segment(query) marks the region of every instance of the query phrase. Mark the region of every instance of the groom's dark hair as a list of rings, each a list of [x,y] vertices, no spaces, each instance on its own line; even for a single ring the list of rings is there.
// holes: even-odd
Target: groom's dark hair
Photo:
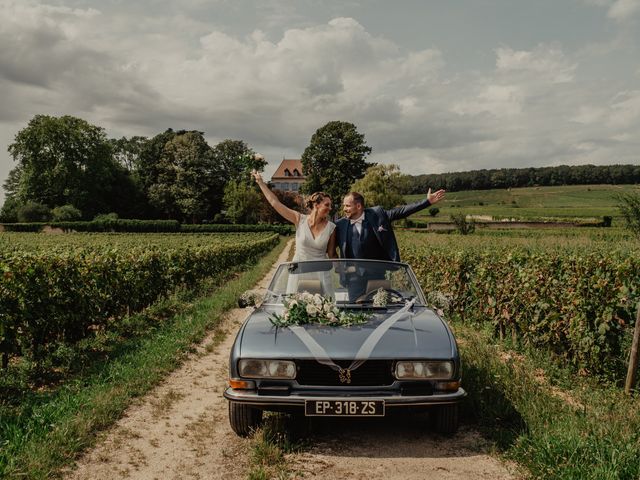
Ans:
[[[351,197],[353,201],[360,204],[364,207],[365,205],[364,197],[359,193],[357,192],[350,192],[346,195]]]

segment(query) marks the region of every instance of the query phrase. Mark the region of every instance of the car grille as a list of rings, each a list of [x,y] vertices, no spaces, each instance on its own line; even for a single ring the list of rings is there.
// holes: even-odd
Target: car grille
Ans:
[[[297,361],[298,371],[296,379],[300,385],[311,386],[378,386],[391,385],[395,380],[392,372],[393,366],[393,361],[387,360],[368,360],[351,373],[351,383],[344,383],[340,381],[338,372],[328,366],[321,364],[314,360],[306,360],[302,361]],[[333,361],[342,368],[348,368],[352,361],[350,360]]]

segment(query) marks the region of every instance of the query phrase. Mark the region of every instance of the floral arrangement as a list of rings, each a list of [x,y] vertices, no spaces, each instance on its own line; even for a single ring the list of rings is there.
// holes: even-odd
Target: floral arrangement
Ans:
[[[372,299],[372,303],[374,307],[386,307],[390,303],[397,303],[403,301],[403,297],[396,294],[388,290],[383,288],[379,288],[374,295]]]
[[[260,304],[264,300],[264,296],[258,292],[253,290],[247,290],[240,295],[239,300],[239,304],[242,304],[246,306],[255,306]]]
[[[276,326],[289,326],[315,323],[332,326],[347,326],[364,323],[369,319],[369,315],[364,313],[348,312],[340,311],[336,305],[334,300],[317,294],[305,293],[297,293],[287,298],[284,302],[285,309],[281,315],[274,314],[270,317],[270,321]]]
[[[390,295],[387,291],[381,288],[376,291],[376,292],[372,299],[374,308],[375,307],[384,307],[388,305]]]

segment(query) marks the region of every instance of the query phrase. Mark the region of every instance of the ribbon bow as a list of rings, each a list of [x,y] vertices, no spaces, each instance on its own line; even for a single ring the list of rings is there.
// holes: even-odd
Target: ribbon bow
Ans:
[[[358,224],[360,224],[361,225],[364,218],[364,216],[363,214],[360,218],[353,220],[355,219],[351,219],[350,222],[351,225]]]

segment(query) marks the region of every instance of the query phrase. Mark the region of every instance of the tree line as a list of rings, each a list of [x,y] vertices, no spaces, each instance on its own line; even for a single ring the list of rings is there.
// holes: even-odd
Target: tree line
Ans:
[[[454,172],[438,174],[428,174],[406,177],[402,190],[403,194],[415,194],[424,192],[427,188],[438,189],[442,188],[451,191],[498,189],[539,186],[576,185],[609,184],[635,184],[640,183],[640,165],[592,165],[588,165],[517,168],[485,169],[462,172]]]
[[[7,196],[0,212],[0,222],[16,222],[90,220],[98,217],[142,219],[174,219],[183,223],[222,222],[244,223],[277,222],[281,220],[258,191],[249,174],[254,169],[262,172],[267,162],[243,141],[228,139],[210,147],[201,131],[169,129],[150,138],[140,136],[108,138],[104,129],[72,116],[59,117],[36,115],[16,136],[8,150],[16,163],[3,186]],[[306,192],[324,189],[337,197],[347,191],[355,179],[362,177],[368,165],[364,160],[371,150],[352,123],[330,122],[316,131],[303,155],[303,168],[307,175]],[[295,209],[301,209],[300,197],[290,192],[276,192],[283,203]]]
[[[266,161],[242,140],[226,139],[211,147],[201,131],[169,129],[150,138],[140,136],[108,138],[104,129],[77,117],[36,115],[16,136],[8,150],[16,163],[3,185],[6,195],[0,214],[0,222],[22,222],[91,220],[97,217],[140,219],[170,219],[185,223],[233,223],[282,222],[251,180],[249,172],[254,169],[263,171]],[[403,203],[402,194],[425,194],[428,189],[465,190],[577,184],[640,184],[640,165],[578,166],[496,169],[411,176],[402,174],[396,165],[377,165],[366,161],[372,150],[353,123],[332,120],[315,131],[301,157],[305,182],[300,190],[304,194],[322,190],[332,196],[336,210],[343,196],[352,189],[361,192],[369,205],[381,205],[387,208]],[[302,201],[296,193],[276,191],[281,201],[291,208],[302,210]]]

